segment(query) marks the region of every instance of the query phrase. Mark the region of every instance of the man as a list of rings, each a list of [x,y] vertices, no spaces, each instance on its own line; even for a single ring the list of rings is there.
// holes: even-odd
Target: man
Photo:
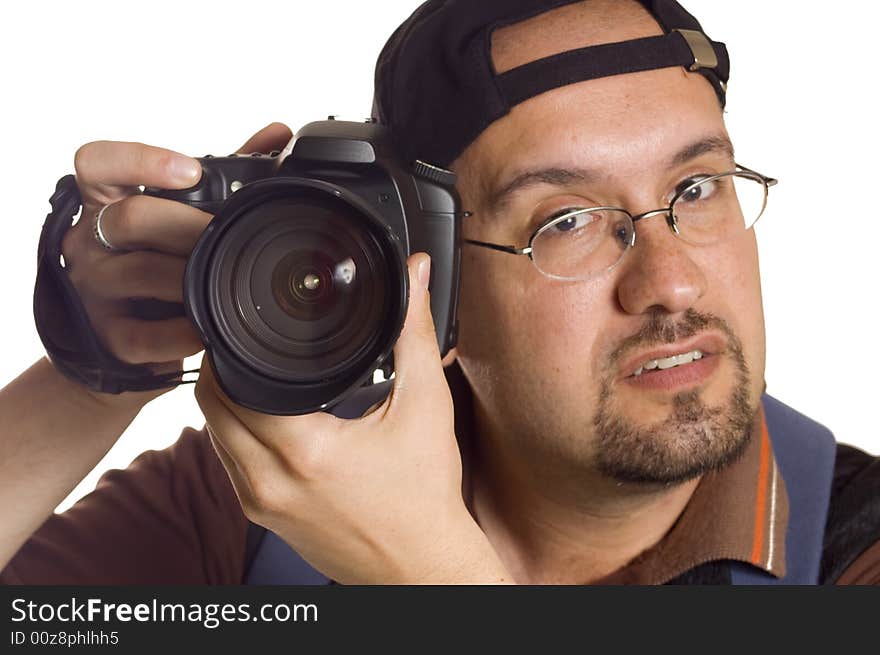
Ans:
[[[360,420],[345,421],[326,415],[274,418],[239,408],[222,393],[205,363],[196,393],[209,425],[207,433],[186,432],[172,450],[144,455],[129,471],[110,473],[95,494],[39,529],[3,573],[8,581],[187,582],[291,581],[284,571],[347,583],[476,582],[498,583],[869,582],[880,581],[875,462],[848,451],[838,459],[831,510],[827,517],[834,445],[813,423],[763,396],[764,326],[753,224],[773,180],[738,166],[722,119],[725,61],[708,62],[705,37],[673,34],[675,47],[691,56],[688,67],[659,64],[646,39],[671,33],[668,16],[682,17],[674,2],[585,2],[427,3],[391,39],[377,69],[377,109],[408,156],[430,151],[429,161],[455,169],[464,206],[474,213],[465,223],[458,353],[443,375],[427,301],[429,263],[423,253],[410,258],[411,294],[407,323],[395,350],[396,378],[391,396]],[[185,255],[208,218],[195,210],[133,195],[127,190],[136,183],[182,189],[198,178],[191,161],[163,151],[98,142],[80,150],[76,175],[90,213],[102,211],[105,241],[122,250],[151,247],[163,254],[101,252],[88,228],[71,231],[64,251],[102,339],[123,361],[166,362],[199,351],[190,326],[168,322],[163,333],[112,312],[113,303],[136,294],[176,301]],[[476,84],[498,84],[511,107],[492,106],[482,86],[438,125],[425,120],[435,84]],[[129,394],[116,399],[92,399],[109,417],[92,457],[149,397]],[[47,498],[21,515],[4,550],[11,556],[38,525]],[[573,59],[564,53],[615,42],[629,42],[621,72],[594,50]],[[245,148],[270,150],[290,137],[284,127],[270,126]],[[483,58],[454,50],[469,27],[486,36]],[[419,67],[440,46],[450,55],[428,76]],[[289,545],[303,561],[291,569]],[[37,369],[25,382],[53,374]],[[246,517],[272,532],[249,529]],[[552,56],[553,66],[529,66]],[[168,277],[136,273],[161,269]]]

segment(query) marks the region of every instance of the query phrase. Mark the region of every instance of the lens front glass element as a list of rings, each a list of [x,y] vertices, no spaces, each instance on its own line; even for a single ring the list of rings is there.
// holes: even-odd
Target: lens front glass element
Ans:
[[[381,227],[368,216],[332,195],[316,191],[301,191],[295,195],[276,197],[250,208],[232,224],[218,244],[210,283],[215,319],[238,356],[264,374],[284,380],[317,384],[340,375],[360,373],[388,345],[389,317],[397,314],[401,305],[399,258]]]

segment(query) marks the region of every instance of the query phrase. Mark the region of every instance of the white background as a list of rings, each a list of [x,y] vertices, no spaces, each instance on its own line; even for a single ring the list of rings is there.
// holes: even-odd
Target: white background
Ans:
[[[0,277],[3,293],[0,351],[0,385],[8,383],[43,354],[30,314],[36,246],[55,180],[71,170],[76,147],[95,139],[133,140],[164,146],[193,155],[230,153],[253,132],[274,119],[294,127],[333,113],[352,120],[369,115],[374,60],[388,35],[417,5],[416,0],[300,2],[152,2],[33,2],[8,5],[0,22],[2,117]],[[740,162],[781,179],[758,226],[768,339],[768,392],[832,428],[839,439],[880,453],[880,432],[873,421],[877,399],[877,247],[879,231],[876,170],[880,141],[876,127],[875,86],[876,32],[880,10],[869,2],[838,0],[831,24],[826,3],[692,0],[684,2],[712,38],[726,42],[733,59],[727,118]],[[58,509],[93,489],[99,473],[111,467],[125,467],[138,452],[171,444],[185,425],[200,427],[204,421],[187,385],[148,405],[109,454]]]

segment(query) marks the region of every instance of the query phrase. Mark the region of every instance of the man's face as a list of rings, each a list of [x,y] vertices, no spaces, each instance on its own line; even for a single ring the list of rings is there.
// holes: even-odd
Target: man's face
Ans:
[[[474,392],[478,416],[499,441],[494,447],[558,467],[597,471],[619,481],[670,483],[688,479],[724,464],[743,449],[763,386],[764,330],[756,242],[752,230],[713,246],[691,246],[674,236],[662,215],[636,223],[636,244],[613,269],[584,281],[566,282],[546,278],[527,259],[476,247],[464,246],[458,360]],[[732,153],[717,145],[728,139],[716,95],[705,79],[677,67],[605,78],[562,87],[526,101],[491,126],[455,162],[464,207],[475,214],[464,222],[465,238],[522,246],[542,220],[567,207],[618,206],[634,215],[666,206],[683,179],[733,170]],[[589,18],[590,3],[584,3],[496,33],[493,55],[498,72],[552,53],[586,45],[661,33],[647,14],[632,11],[610,25]],[[664,372],[661,385],[631,374],[656,351],[671,352],[704,351],[703,360],[677,368],[677,379]],[[589,177],[552,175],[499,197],[497,193],[522,174],[547,169],[589,172]]]

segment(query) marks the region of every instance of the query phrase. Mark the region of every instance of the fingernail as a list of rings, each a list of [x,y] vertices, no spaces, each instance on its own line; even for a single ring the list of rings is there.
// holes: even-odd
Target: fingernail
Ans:
[[[196,160],[186,157],[176,157],[172,163],[172,167],[173,175],[182,181],[194,181],[200,177],[201,173],[201,166]]]
[[[428,289],[430,278],[431,261],[429,256],[426,256],[419,264],[417,274],[420,283],[424,289]]]

